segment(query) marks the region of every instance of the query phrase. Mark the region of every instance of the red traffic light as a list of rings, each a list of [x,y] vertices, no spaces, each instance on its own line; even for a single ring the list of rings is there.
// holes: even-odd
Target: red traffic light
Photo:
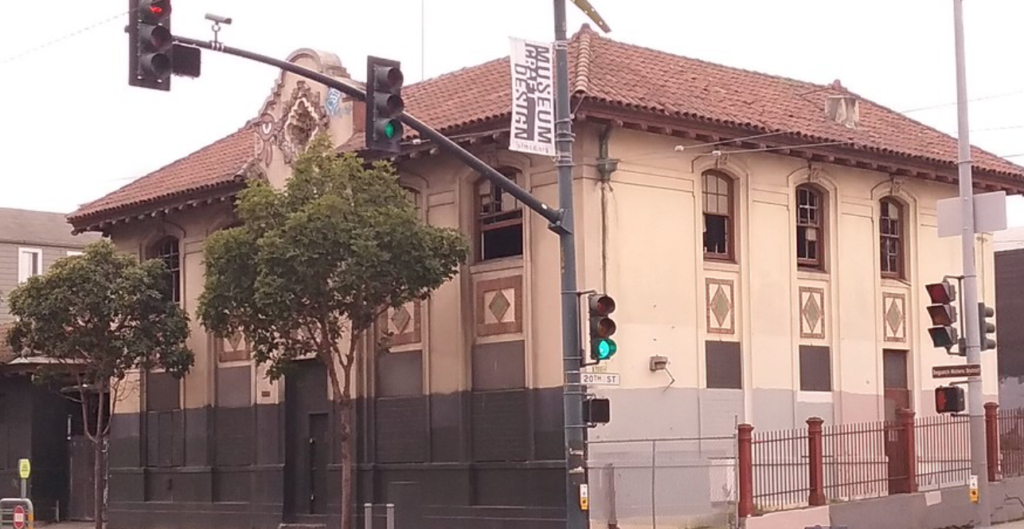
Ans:
[[[138,10],[139,10],[138,16],[147,23],[158,23],[170,16],[172,9],[170,0],[142,0],[139,4]]]
[[[956,300],[956,290],[948,281],[944,280],[940,283],[934,283],[926,285],[926,289],[933,304],[948,304]]]

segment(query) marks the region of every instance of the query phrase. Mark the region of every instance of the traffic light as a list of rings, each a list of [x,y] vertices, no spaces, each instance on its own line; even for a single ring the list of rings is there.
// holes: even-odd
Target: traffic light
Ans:
[[[602,294],[590,294],[588,298],[588,307],[590,327],[590,358],[598,362],[610,359],[617,351],[617,344],[610,338],[616,331],[616,324],[609,316],[616,308],[615,301],[609,296]]]
[[[965,398],[963,388],[956,386],[940,386],[935,389],[935,404],[937,413],[955,413],[964,411],[965,407]]]
[[[945,348],[948,352],[958,341],[958,335],[957,330],[954,326],[957,320],[956,308],[951,304],[956,300],[956,288],[945,279],[940,283],[926,284],[926,289],[929,295],[931,302],[927,309],[933,324],[929,329],[929,333],[934,346]]]
[[[171,15],[172,9],[170,0],[129,0],[129,66],[130,72],[129,85],[139,87],[169,91],[173,66],[173,37],[171,31]]]
[[[995,339],[989,338],[988,334],[994,334],[996,330],[995,324],[987,320],[994,316],[994,308],[987,306],[982,302],[979,302],[979,316],[980,346],[980,350],[994,349],[997,345]]]
[[[404,102],[401,95],[404,78],[399,62],[375,57],[368,57],[367,64],[366,99],[366,123],[365,128],[366,146],[368,150],[399,152],[404,130],[399,118],[404,110]]]

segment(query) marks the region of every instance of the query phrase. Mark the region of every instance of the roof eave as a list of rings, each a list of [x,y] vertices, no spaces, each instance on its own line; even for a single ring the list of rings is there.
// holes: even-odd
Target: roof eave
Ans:
[[[124,225],[187,210],[225,202],[233,198],[239,191],[245,187],[246,179],[239,176],[231,180],[226,180],[216,184],[189,189],[125,206],[105,209],[74,217],[69,216],[68,221],[72,225],[74,234],[93,231],[104,231],[116,225]]]
[[[754,139],[749,136],[773,132],[767,128],[754,124],[736,124],[699,117],[673,118],[659,112],[645,112],[638,109],[628,109],[584,103],[576,114],[579,119],[608,123],[627,128],[709,143],[728,142],[721,145],[747,149],[775,148],[774,153],[784,155],[890,173],[899,176],[916,177],[948,183],[956,183],[956,163],[913,155],[894,150],[873,148],[853,143],[826,145],[837,140],[800,133],[779,133],[769,137]],[[975,188],[991,190],[1004,190],[1010,193],[1024,193],[1024,174],[996,171],[975,166],[974,173],[980,178],[975,181]]]

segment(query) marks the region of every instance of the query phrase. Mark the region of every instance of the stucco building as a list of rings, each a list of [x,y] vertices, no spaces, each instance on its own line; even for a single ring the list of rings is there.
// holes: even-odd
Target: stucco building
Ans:
[[[585,27],[571,38],[570,61],[576,140],[574,144],[577,242],[581,289],[603,290],[616,298],[619,352],[600,368],[621,374],[620,386],[591,388],[612,398],[612,423],[589,431],[591,439],[730,435],[737,420],[765,429],[795,427],[814,414],[830,423],[882,420],[901,406],[932,414],[930,366],[955,361],[930,345],[924,284],[960,270],[959,242],[937,237],[935,201],[956,195],[956,140],[833,84],[815,84],[721,66],[608,40]],[[558,243],[543,221],[431,144],[410,138],[396,163],[425,223],[461,228],[473,241],[473,260],[428,300],[393,311],[380,322],[396,336],[391,353],[365,356],[359,367],[358,500],[416,506],[424,527],[480,527],[484,519],[521,519],[520,527],[556,527],[564,509]],[[191,527],[272,527],[283,521],[318,521],[337,511],[337,480],[325,375],[314,363],[273,385],[251,364],[243,337],[213,338],[194,322],[191,346],[198,354],[195,370],[179,385],[160,373],[143,375],[140,395],[119,407],[111,453],[111,527],[155,527],[188,520]],[[102,231],[128,252],[166,260],[178,279],[177,299],[193,314],[203,281],[203,242],[211,232],[233,224],[232,198],[250,179],[263,178],[280,187],[290,173],[289,165],[314,132],[329,130],[343,152],[362,148],[363,105],[330,97],[326,88],[283,73],[252,121],[224,138],[79,209],[68,218],[77,231]],[[556,173],[551,159],[508,151],[511,92],[507,57],[408,86],[404,92],[409,112],[452,137],[549,204],[557,204]],[[1024,185],[1024,168],[974,149],[976,187],[1017,193]],[[337,77],[350,77],[332,54],[300,49],[290,60]],[[978,259],[986,302],[994,299],[990,238],[982,236]],[[650,369],[652,355],[668,357],[668,371]],[[995,372],[995,353],[985,353],[984,369]],[[986,383],[987,399],[997,393],[992,376]]]

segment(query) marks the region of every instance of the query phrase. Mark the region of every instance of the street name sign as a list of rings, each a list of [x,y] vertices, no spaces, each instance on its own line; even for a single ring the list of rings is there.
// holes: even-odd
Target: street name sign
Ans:
[[[617,373],[582,373],[582,384],[589,385],[605,385],[618,386],[620,383],[620,375]]]
[[[933,366],[932,373],[933,378],[951,378],[977,376],[981,376],[981,368],[980,364],[963,364],[959,365]]]

